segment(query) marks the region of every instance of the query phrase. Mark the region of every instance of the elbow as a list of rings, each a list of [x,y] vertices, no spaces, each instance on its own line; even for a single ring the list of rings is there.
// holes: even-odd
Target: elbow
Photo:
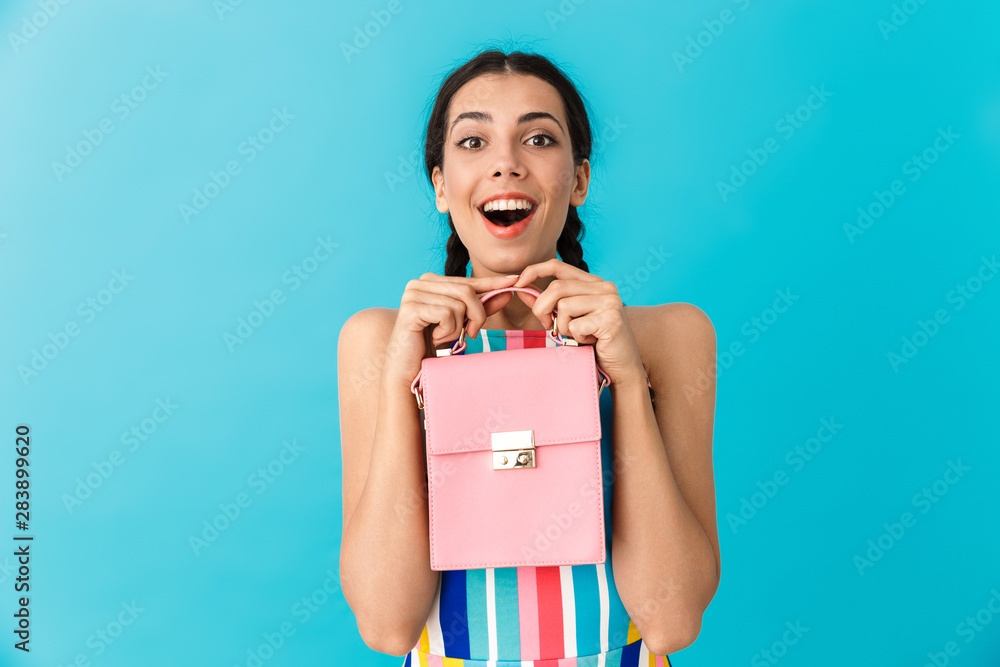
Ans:
[[[423,629],[423,622],[418,626],[398,616],[386,615],[385,609],[367,608],[363,605],[354,605],[349,598],[348,603],[355,615],[359,635],[367,647],[374,651],[398,657],[404,656],[414,648],[419,641],[420,635]]]
[[[700,633],[701,627],[701,617],[699,615],[686,618],[686,623],[680,625],[676,624],[669,627],[655,628],[647,635],[643,635],[643,641],[652,655],[659,656],[668,656],[692,645]]]
[[[358,633],[367,647],[374,651],[398,657],[404,656],[414,648],[419,641],[424,624],[417,625],[397,614],[393,614],[382,607],[377,607],[360,602],[353,602],[351,596],[345,596],[356,618]]]
[[[414,648],[419,640],[419,632],[415,636],[411,631],[381,627],[375,627],[371,625],[359,623],[358,627],[362,640],[371,650],[398,657],[404,656]]]
[[[404,656],[412,650],[418,643],[425,624],[426,615],[418,622],[419,612],[409,612],[362,585],[368,578],[355,576],[349,566],[349,558],[342,552],[340,570],[342,590],[345,600],[354,614],[359,635],[367,647],[374,651],[398,657]]]

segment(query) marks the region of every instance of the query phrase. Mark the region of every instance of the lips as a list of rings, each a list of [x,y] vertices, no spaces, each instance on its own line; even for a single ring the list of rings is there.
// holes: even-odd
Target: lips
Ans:
[[[527,216],[520,220],[506,225],[493,223],[483,212],[481,207],[477,209],[482,220],[485,226],[490,233],[497,238],[504,240],[512,239],[523,233],[529,225],[538,209],[538,205],[534,205]]]
[[[496,192],[481,202],[476,207],[488,231],[497,238],[508,239],[518,236],[525,230],[539,207],[536,199],[521,191],[503,191]],[[530,204],[530,208],[526,209],[514,208],[503,210],[492,210],[488,212],[484,210],[490,202],[501,201],[522,201]]]
[[[527,218],[537,205],[533,205],[528,209],[521,208],[485,211],[485,204],[481,209],[484,216],[494,224],[505,227]]]

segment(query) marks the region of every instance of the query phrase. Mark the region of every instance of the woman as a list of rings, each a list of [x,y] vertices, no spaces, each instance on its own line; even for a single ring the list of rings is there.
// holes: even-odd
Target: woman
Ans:
[[[362,639],[374,650],[405,657],[405,666],[455,664],[438,656],[508,665],[670,665],[666,655],[690,645],[699,634],[702,616],[718,587],[721,565],[716,521],[711,447],[716,387],[703,379],[715,376],[715,330],[705,313],[688,303],[626,308],[614,284],[588,272],[579,240],[583,228],[576,209],[585,201],[590,175],[591,130],[584,103],[571,82],[543,56],[487,50],[452,72],[440,88],[428,125],[424,156],[439,212],[447,213],[450,230],[445,276],[428,273],[406,284],[399,309],[369,308],[351,316],[341,331],[338,348],[343,458],[344,526],[340,565],[343,593],[355,614]],[[555,309],[558,333],[594,347],[597,362],[611,378],[610,391],[601,392],[604,455],[613,459],[613,484],[606,483],[607,562],[602,565],[447,571],[430,570],[425,462],[420,417],[410,386],[424,357],[457,339],[467,317],[468,354],[499,349],[513,336],[524,346],[540,345]],[[536,298],[520,290],[504,292],[481,304],[479,295],[495,288],[530,285],[542,293]]]

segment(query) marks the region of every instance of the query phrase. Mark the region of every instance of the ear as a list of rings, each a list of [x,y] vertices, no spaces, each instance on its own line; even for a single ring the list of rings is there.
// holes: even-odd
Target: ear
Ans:
[[[582,163],[576,168],[574,188],[571,194],[570,201],[571,206],[578,207],[582,205],[586,199],[589,187],[590,173],[590,164],[588,159],[584,159]]]
[[[441,213],[446,213],[449,209],[444,193],[443,172],[439,166],[434,166],[432,173],[432,180],[435,191],[436,199],[436,204],[437,210]]]

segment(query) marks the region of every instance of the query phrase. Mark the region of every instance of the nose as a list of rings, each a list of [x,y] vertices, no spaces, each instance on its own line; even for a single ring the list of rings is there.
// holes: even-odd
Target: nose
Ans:
[[[512,177],[520,177],[525,173],[525,169],[516,146],[504,143],[502,147],[496,152],[496,161],[493,175],[502,177],[506,174]]]

